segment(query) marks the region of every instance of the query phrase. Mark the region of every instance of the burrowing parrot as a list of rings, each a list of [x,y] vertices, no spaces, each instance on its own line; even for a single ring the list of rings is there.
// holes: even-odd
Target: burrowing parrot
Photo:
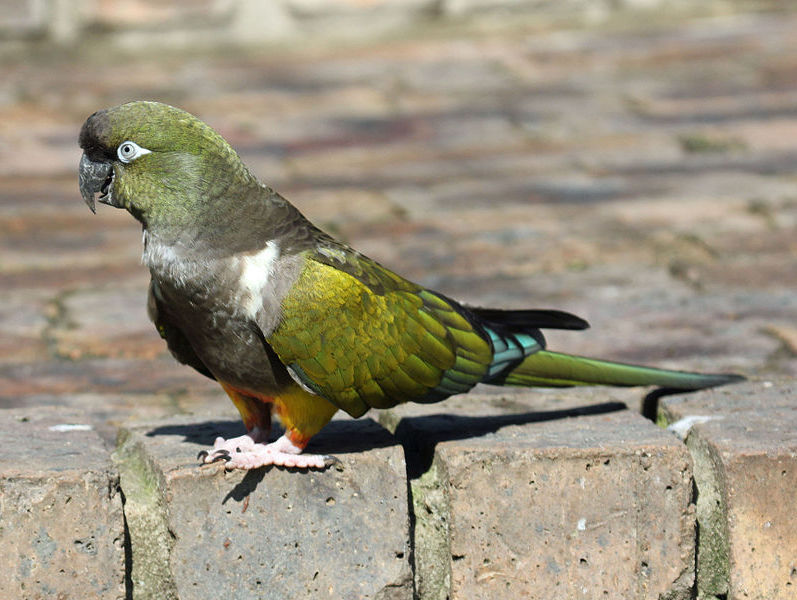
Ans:
[[[269,465],[322,469],[332,457],[302,453],[308,442],[340,409],[357,418],[372,408],[388,408],[404,402],[432,403],[468,391],[479,383],[520,386],[651,385],[690,390],[720,385],[741,379],[736,375],[690,373],[616,363],[547,351],[540,328],[585,329],[588,323],[572,314],[553,310],[505,310],[467,307],[435,291],[408,281],[315,227],[289,202],[253,176],[230,145],[205,123],[182,110],[161,103],[137,101],[93,113],[82,127],[78,140],[84,152],[79,167],[79,190],[93,212],[97,192],[101,203],[128,210],[143,225],[143,261],[151,272],[148,303],[150,317],[177,360],[218,381],[240,413],[248,433],[235,439],[217,439],[210,452],[200,454],[203,462],[226,461],[227,467],[248,469]],[[268,443],[272,412],[278,415],[286,431],[278,440]]]

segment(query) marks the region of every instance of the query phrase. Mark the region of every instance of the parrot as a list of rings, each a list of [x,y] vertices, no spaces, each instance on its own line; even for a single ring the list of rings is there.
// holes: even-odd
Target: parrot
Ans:
[[[96,212],[95,201],[128,211],[143,228],[143,262],[151,273],[146,309],[157,330],[176,360],[217,381],[239,412],[247,433],[227,439],[218,437],[210,449],[199,453],[200,465],[223,461],[228,469],[252,469],[270,465],[303,470],[328,468],[337,458],[303,452],[310,441],[340,410],[357,419],[372,408],[387,409],[406,402],[433,403],[467,392],[480,383],[499,386],[562,387],[590,385],[653,386],[682,390],[698,390],[745,379],[735,374],[709,374],[661,369],[548,351],[542,329],[584,330],[588,322],[572,314],[554,309],[509,310],[466,306],[441,293],[411,282],[314,226],[297,208],[250,172],[231,145],[206,123],[182,109],[152,101],[134,101],[92,113],[80,130],[79,190],[92,212]],[[285,432],[270,442],[272,416],[280,420]]]

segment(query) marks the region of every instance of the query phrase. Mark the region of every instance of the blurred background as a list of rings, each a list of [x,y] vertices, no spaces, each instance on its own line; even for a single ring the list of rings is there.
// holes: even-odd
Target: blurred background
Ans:
[[[552,349],[670,367],[739,372],[755,378],[793,377],[797,371],[797,12],[794,3],[723,0],[187,0],[0,0],[0,407],[59,403],[84,408],[109,425],[133,415],[144,418],[216,407],[235,413],[217,386],[172,359],[145,314],[147,271],[140,263],[141,229],[129,214],[102,205],[93,217],[77,193],[78,129],[92,111],[138,98],[172,103],[199,116],[226,137],[256,174],[291,200],[315,223],[407,277],[472,304],[506,307],[553,307],[575,312],[593,323],[588,332],[555,332],[548,335]]]

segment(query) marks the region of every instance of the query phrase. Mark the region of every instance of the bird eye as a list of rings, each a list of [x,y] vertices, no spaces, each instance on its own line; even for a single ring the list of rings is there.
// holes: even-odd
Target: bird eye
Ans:
[[[117,155],[120,161],[124,163],[128,163],[136,159],[142,155],[150,153],[151,151],[138,145],[134,142],[129,140],[121,143],[117,149]]]

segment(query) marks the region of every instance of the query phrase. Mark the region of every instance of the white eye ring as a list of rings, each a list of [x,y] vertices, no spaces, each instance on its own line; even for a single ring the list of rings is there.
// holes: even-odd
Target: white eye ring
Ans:
[[[128,163],[145,154],[151,153],[151,151],[136,144],[135,142],[129,140],[121,143],[117,149],[117,155],[120,161],[124,163]]]

